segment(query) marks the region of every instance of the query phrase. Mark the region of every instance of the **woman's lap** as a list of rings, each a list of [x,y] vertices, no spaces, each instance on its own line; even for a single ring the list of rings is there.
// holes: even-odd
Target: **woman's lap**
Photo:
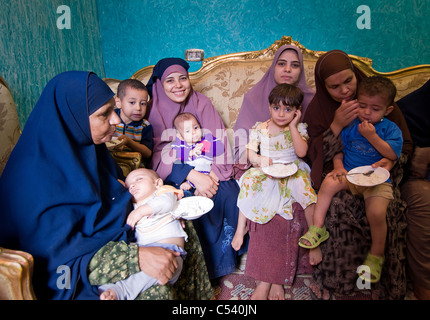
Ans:
[[[302,248],[298,246],[298,240],[303,233],[307,230],[307,227],[303,209],[299,205],[294,204],[294,220],[287,220],[276,214],[270,221],[265,224],[259,224],[248,221],[250,239],[245,274],[255,279],[269,283],[284,284],[292,284],[296,274],[311,273],[313,269],[309,263],[308,250]]]
[[[138,300],[174,300],[178,299],[183,300],[204,300],[211,299],[214,293],[209,280],[201,247],[195,230],[191,222],[186,222],[186,231],[189,238],[185,245],[185,249],[187,254],[183,267],[181,275],[178,280],[173,286],[167,285],[157,285],[150,288],[137,297]],[[89,265],[89,280],[92,285],[97,286],[108,283],[112,283],[126,278],[130,275],[140,271],[138,259],[138,246],[135,244],[127,244],[124,242],[109,242],[94,255]]]
[[[347,294],[359,289],[357,285],[357,268],[363,263],[371,244],[370,230],[365,212],[363,199],[352,195],[346,191],[342,191],[335,196],[328,211],[325,223],[326,227],[330,234],[329,239],[321,245],[323,260],[315,269],[314,278],[326,288],[341,294]],[[395,191],[395,199],[391,201],[387,211],[387,224],[388,230],[385,254],[385,262],[380,283],[372,285],[372,289],[379,289],[383,298],[388,299],[401,299],[405,293],[406,287],[405,262],[405,207],[399,196],[398,187]]]
[[[193,221],[202,246],[208,268],[210,278],[214,279],[230,273],[235,270],[238,256],[247,251],[247,241],[244,242],[242,249],[237,252],[232,248],[231,243],[236,230],[238,218],[237,198],[239,191],[239,187],[235,180],[230,180],[226,181],[221,181],[216,195],[211,199],[215,202],[212,210],[200,218]]]

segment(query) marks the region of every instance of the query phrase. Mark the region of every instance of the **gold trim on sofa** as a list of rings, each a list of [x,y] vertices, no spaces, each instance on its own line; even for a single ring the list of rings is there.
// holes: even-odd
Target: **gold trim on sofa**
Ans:
[[[259,61],[264,62],[271,61],[276,51],[282,46],[286,44],[291,44],[295,45],[302,50],[305,64],[316,63],[317,59],[326,51],[318,51],[309,49],[305,47],[299,42],[294,40],[289,36],[284,36],[279,40],[275,41],[272,45],[267,48],[262,50],[227,54],[207,58],[203,60],[202,67],[198,70],[190,73],[190,79],[193,84],[205,75],[213,70],[225,64],[233,62],[242,62]],[[417,65],[389,72],[380,72],[374,69],[372,65],[372,59],[366,57],[362,57],[354,55],[349,55],[355,65],[359,67],[366,75],[380,75],[388,77],[395,82],[396,86],[399,86],[398,81],[407,77],[420,78],[419,80],[412,80],[398,87],[399,93],[397,99],[411,92],[425,83],[430,77],[430,64]],[[152,73],[153,65],[142,68],[135,72],[131,77],[139,80],[146,84]],[[313,74],[307,74],[308,84],[314,86],[314,78]],[[110,78],[104,80],[112,84],[120,81]]]

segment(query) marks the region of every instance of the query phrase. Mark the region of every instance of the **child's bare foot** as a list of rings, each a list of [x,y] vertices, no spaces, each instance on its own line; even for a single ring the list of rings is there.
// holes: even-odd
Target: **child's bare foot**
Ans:
[[[318,265],[322,260],[322,252],[320,248],[321,247],[317,247],[313,249],[309,249],[309,261],[311,265]]]
[[[114,290],[112,289],[108,289],[100,294],[100,300],[118,300],[117,296]]]
[[[253,293],[251,297],[251,300],[267,300],[269,295],[270,290],[272,285],[271,283],[263,282],[262,281],[257,283],[257,286]]]
[[[285,294],[283,286],[278,284],[272,284],[270,290],[268,297],[269,300],[285,300]]]

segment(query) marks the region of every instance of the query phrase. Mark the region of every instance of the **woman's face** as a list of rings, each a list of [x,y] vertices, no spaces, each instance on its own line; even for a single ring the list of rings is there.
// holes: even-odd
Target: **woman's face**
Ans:
[[[338,102],[342,102],[343,100],[348,101],[353,100],[356,94],[357,84],[357,80],[354,72],[350,69],[345,69],[326,78],[325,83],[326,88],[332,99]]]
[[[280,55],[278,60],[275,66],[274,73],[274,79],[277,84],[288,83],[286,84],[297,85],[299,81],[301,73],[301,68],[300,70],[301,65],[296,51],[287,49]]]
[[[185,101],[189,94],[191,90],[191,84],[188,75],[177,72],[173,72],[163,81],[163,87],[166,94],[171,100],[177,103],[181,103]]]
[[[105,104],[89,116],[91,134],[94,144],[101,144],[107,142],[111,140],[115,132],[116,125],[121,122],[119,117],[114,111],[115,101],[113,97]]]

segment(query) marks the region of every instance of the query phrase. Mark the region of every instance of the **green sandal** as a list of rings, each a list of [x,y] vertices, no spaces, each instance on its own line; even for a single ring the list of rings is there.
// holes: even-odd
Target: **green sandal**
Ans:
[[[367,255],[365,260],[363,264],[364,265],[368,266],[370,270],[370,275],[368,272],[364,272],[364,271],[360,274],[358,274],[360,279],[364,280],[365,281],[369,281],[372,283],[376,283],[380,281],[382,271],[382,267],[384,262],[384,256],[380,257],[375,256],[373,255],[369,252]]]
[[[321,243],[325,241],[329,238],[329,234],[324,225],[321,229],[313,225],[311,225],[305,235],[300,238],[299,241],[299,246],[300,246],[307,249],[312,249],[318,247]],[[309,245],[305,244],[302,240],[306,240],[311,244]]]

